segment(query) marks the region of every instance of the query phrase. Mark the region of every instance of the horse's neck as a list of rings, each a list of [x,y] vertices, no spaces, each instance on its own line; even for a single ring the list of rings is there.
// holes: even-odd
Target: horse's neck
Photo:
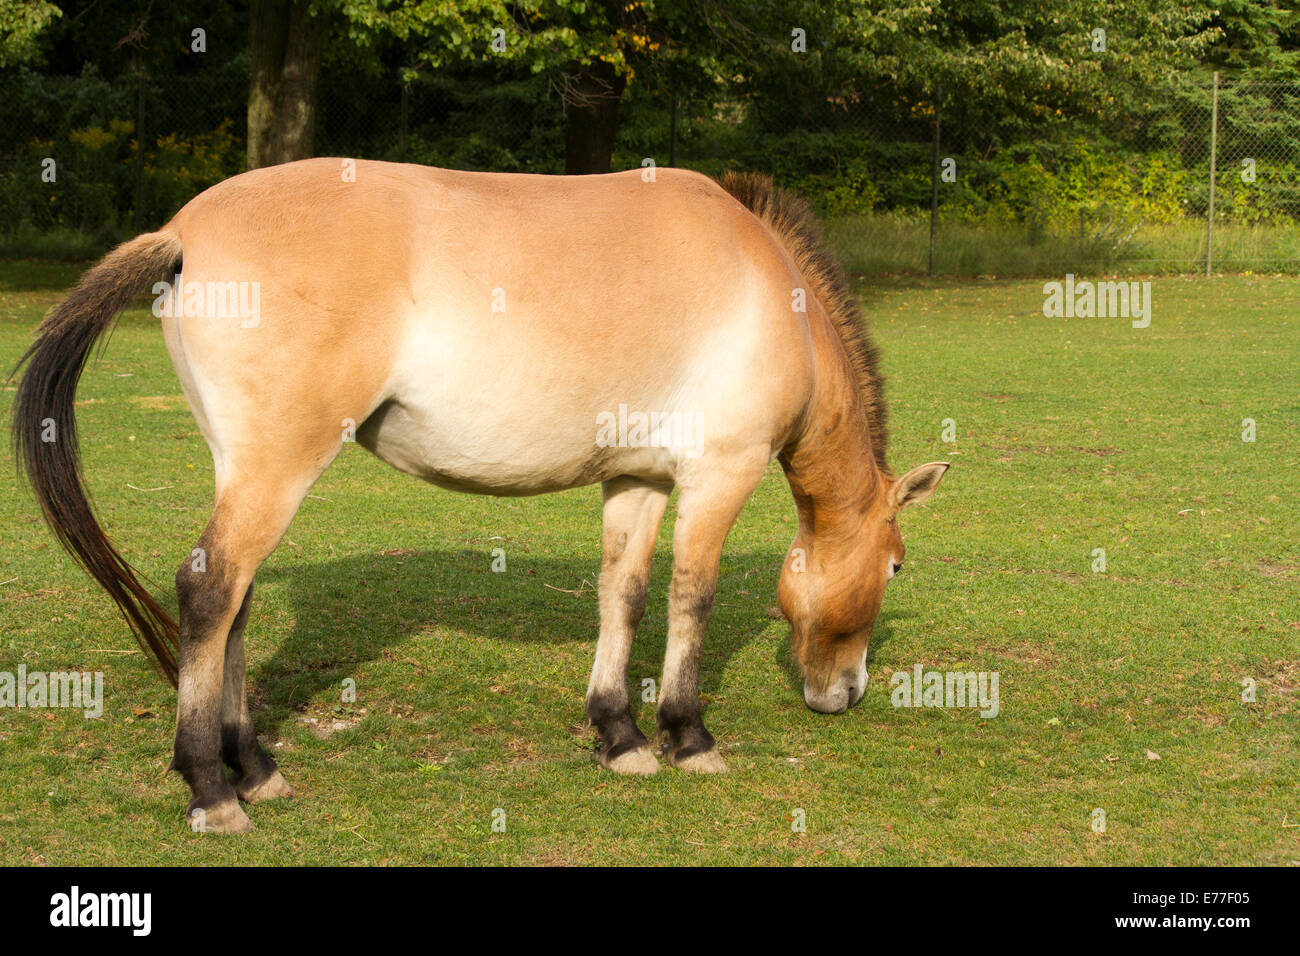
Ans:
[[[884,483],[872,449],[864,412],[851,380],[839,381],[819,374],[819,393],[813,396],[800,437],[786,450],[781,459],[798,508],[801,530],[813,539],[836,540],[851,537],[861,526],[864,516]]]

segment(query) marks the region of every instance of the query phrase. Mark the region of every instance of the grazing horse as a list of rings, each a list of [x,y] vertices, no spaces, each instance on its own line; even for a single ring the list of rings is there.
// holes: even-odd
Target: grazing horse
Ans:
[[[603,744],[598,763],[620,773],[652,774],[659,760],[630,714],[626,674],[634,633],[645,607],[654,544],[671,489],[678,489],[666,652],[657,719],[670,765],[704,773],[726,768],[701,718],[697,675],[725,537],[772,460],[781,461],[797,507],[798,529],[779,578],[778,603],[789,622],[808,707],[827,713],[845,712],[865,693],[867,646],[887,582],[904,562],[896,513],[933,492],[948,464],[926,463],[897,479],[885,464],[885,411],[875,355],[846,284],[805,204],[760,176],[727,175],[720,181],[674,169],[576,177],[472,173],[376,162],[314,158],[241,174],[201,193],[161,229],[124,243],[93,267],[40,325],[17,393],[13,424],[17,457],[56,536],[120,607],[149,657],[179,689],[173,764],[193,791],[188,810],[208,831],[243,832],[252,826],[241,804],[294,793],[256,737],[246,698],[244,637],[256,571],[280,540],[313,483],[351,438],[397,468],[448,489],[497,496],[530,495],[601,483],[604,503],[599,635],[585,709]],[[215,505],[196,548],[177,573],[178,625],[144,586],[98,525],[83,488],[74,419],[74,391],[92,345],[135,297],[152,289],[168,353],[215,464]]]

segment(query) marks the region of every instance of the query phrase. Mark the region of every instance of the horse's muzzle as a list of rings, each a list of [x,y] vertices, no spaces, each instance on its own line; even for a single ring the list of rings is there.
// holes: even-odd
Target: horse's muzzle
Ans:
[[[866,686],[866,676],[864,672],[860,678],[842,679],[833,683],[825,691],[817,691],[809,683],[805,683],[804,698],[808,707],[817,712],[828,714],[842,714],[864,697]]]

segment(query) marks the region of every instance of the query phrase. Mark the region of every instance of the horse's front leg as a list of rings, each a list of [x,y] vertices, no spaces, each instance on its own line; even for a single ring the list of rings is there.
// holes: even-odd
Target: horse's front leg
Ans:
[[[674,532],[674,568],[670,591],[668,635],[657,724],[664,735],[668,761],[677,768],[700,772],[721,772],[727,769],[714,740],[702,721],[698,690],[701,648],[712,610],[723,544],[741,509],[762,477],[768,460],[765,450],[756,450],[751,456],[717,463],[707,471],[704,462],[699,462],[690,481],[680,481],[677,514]]]
[[[651,774],[658,770],[658,761],[644,736],[632,718],[627,687],[627,670],[636,628],[644,612],[652,559],[657,535],[669,495],[669,488],[622,476],[603,483],[603,560],[599,581],[600,633],[586,700],[586,711],[603,744],[599,757],[600,765],[620,773]]]

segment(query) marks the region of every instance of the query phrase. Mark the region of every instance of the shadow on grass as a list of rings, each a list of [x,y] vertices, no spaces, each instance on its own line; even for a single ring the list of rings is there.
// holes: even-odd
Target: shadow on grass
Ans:
[[[538,654],[555,645],[588,644],[595,650],[599,615],[595,589],[600,561],[527,555],[508,559],[506,573],[493,573],[482,549],[363,556],[322,563],[263,568],[257,579],[261,586],[274,584],[286,589],[294,620],[293,629],[271,657],[251,670],[250,683],[270,724],[279,725],[310,699],[355,673],[356,669],[434,627],[506,643],[539,645]],[[764,612],[772,604],[783,551],[732,554],[726,556],[715,610],[703,651],[701,694],[714,693],[728,660],[773,623]],[[659,675],[666,638],[667,586],[672,572],[669,555],[659,554],[654,565],[646,615],[640,625],[629,668],[630,675]],[[434,653],[457,654],[455,637],[447,637]],[[258,605],[255,593],[249,632],[256,633]]]
[[[292,632],[249,676],[264,729],[280,731],[308,701],[327,690],[334,691],[361,666],[433,627],[505,643],[537,645],[537,653],[545,653],[546,647],[587,643],[594,649],[598,631],[598,606],[594,589],[599,561],[527,555],[509,560],[506,573],[492,573],[487,555],[479,549],[358,556],[330,562],[263,568],[258,583],[286,588],[294,620]],[[802,700],[803,682],[788,642],[788,626],[769,617],[784,551],[735,552],[725,555],[715,608],[702,653],[700,692],[705,699],[716,694],[730,660],[775,624],[781,629],[774,658],[796,700]],[[672,574],[670,557],[662,553],[656,556],[646,615],[640,625],[629,668],[631,691],[635,699],[640,676],[660,674],[666,637],[668,583]],[[911,614],[902,610],[883,612],[876,624],[868,660],[892,637],[891,622]],[[433,653],[453,655],[459,651],[454,637],[446,637]],[[258,605],[255,595],[250,630],[256,634]],[[580,713],[564,719],[581,720]]]

